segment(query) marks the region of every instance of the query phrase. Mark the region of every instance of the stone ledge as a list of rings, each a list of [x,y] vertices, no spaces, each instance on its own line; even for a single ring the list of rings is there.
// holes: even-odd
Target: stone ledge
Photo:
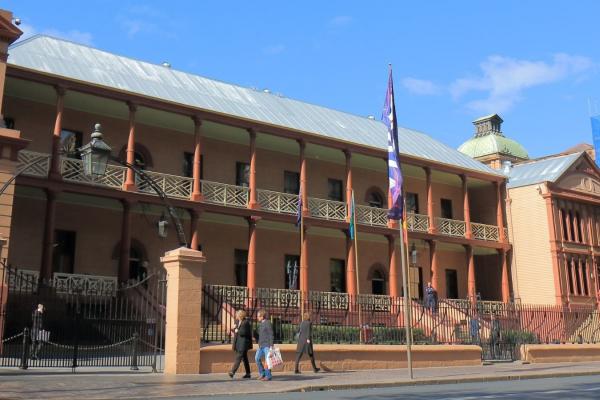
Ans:
[[[528,344],[520,346],[521,360],[532,363],[546,363],[569,362],[579,362],[600,361],[600,344]]]

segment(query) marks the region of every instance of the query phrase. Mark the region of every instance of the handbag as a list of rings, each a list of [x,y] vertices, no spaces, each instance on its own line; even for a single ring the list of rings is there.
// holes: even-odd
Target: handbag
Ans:
[[[273,370],[283,366],[283,361],[281,353],[279,348],[275,347],[274,347],[269,350],[269,351],[266,358],[268,369]]]

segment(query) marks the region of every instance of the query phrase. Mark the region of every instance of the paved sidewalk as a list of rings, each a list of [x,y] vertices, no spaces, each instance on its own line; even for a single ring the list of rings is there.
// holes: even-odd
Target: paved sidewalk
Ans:
[[[84,399],[88,400],[107,399],[149,399],[153,398],[239,394],[340,389],[367,387],[435,384],[525,379],[585,375],[600,375],[600,362],[586,363],[537,364],[525,365],[518,363],[498,364],[474,367],[428,368],[414,370],[414,381],[408,380],[406,369],[318,373],[306,372],[299,375],[285,373],[275,373],[272,382],[263,382],[255,380],[241,380],[241,374],[232,380],[225,374],[216,374],[173,376],[151,373],[148,369],[133,373],[127,369],[102,369],[80,368],[76,374],[72,374],[69,369],[35,369],[24,371],[14,369],[0,368],[0,399]]]

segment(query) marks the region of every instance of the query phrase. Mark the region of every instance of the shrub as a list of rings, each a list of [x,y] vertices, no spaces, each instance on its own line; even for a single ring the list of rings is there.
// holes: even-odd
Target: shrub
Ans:
[[[527,331],[509,330],[505,330],[502,334],[501,340],[506,343],[513,344],[533,344],[538,342],[537,336],[533,332]]]

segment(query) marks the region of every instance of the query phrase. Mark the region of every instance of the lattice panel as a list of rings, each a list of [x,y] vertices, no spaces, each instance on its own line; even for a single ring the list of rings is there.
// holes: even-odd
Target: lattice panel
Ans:
[[[248,194],[249,190],[247,187],[243,187],[207,181],[202,181],[201,184],[203,197],[206,202],[219,204],[236,207],[246,207],[248,202]]]
[[[125,178],[126,168],[121,166],[109,165],[107,166],[105,175],[98,177],[89,176],[85,175],[83,168],[83,163],[81,160],[68,158],[62,158],[61,163],[61,173],[64,180],[81,183],[104,186],[115,188],[121,188]]]
[[[342,202],[313,198],[309,198],[309,209],[312,217],[313,217],[331,220],[338,220],[345,221],[346,217],[346,204]]]
[[[362,294],[357,296],[358,298],[358,302],[362,310],[375,311],[391,311],[392,300],[391,297],[383,295],[376,295]]]
[[[219,301],[233,306],[245,306],[247,301],[249,298],[249,289],[246,287],[236,286],[216,285],[212,285],[213,290],[212,293],[217,296]]]
[[[145,172],[154,182],[158,186],[159,186],[168,197],[182,198],[186,199],[190,198],[193,185],[193,179],[191,178],[154,172],[146,171]],[[149,183],[138,177],[136,177],[136,184],[138,191],[151,194],[156,194],[156,193]]]
[[[20,292],[34,292],[37,290],[39,277],[39,271],[27,270],[17,270],[16,273],[8,273],[8,287],[12,290]]]
[[[357,223],[375,226],[387,226],[388,221],[387,210],[385,209],[359,205],[355,206],[355,217]]]
[[[429,220],[428,216],[424,215],[411,213],[407,213],[407,228],[409,231],[422,232],[428,232],[429,228]]]
[[[296,214],[298,205],[298,195],[277,192],[265,190],[257,190],[258,201],[262,210],[272,211],[280,213],[291,214]]]
[[[24,175],[43,177],[47,177],[49,169],[50,163],[50,155],[48,154],[29,151],[25,150],[21,150],[18,155],[18,162],[19,160],[18,170],[24,169],[22,173]],[[27,164],[36,162],[35,164],[28,166],[30,167],[24,168]]]
[[[474,238],[484,240],[495,241],[499,241],[499,228],[496,226],[477,223],[471,223],[472,234]]]
[[[443,218],[437,218],[436,220],[437,224],[437,228],[440,233],[445,235],[452,236],[464,237],[466,230],[466,225],[464,221],[461,221]]]
[[[309,299],[313,304],[313,308],[318,307],[322,309],[331,310],[347,310],[349,306],[350,299],[348,293],[324,292],[315,292],[311,291],[309,294]]]
[[[78,293],[82,295],[107,295],[112,296],[116,295],[117,285],[117,277],[112,277],[74,274],[62,273],[54,273],[53,278],[53,285],[57,293],[70,293],[68,294]]]
[[[292,307],[296,308],[300,306],[300,292],[297,290],[277,289],[265,288],[259,288],[257,291],[257,297],[262,308],[263,307],[280,307],[285,308]]]

